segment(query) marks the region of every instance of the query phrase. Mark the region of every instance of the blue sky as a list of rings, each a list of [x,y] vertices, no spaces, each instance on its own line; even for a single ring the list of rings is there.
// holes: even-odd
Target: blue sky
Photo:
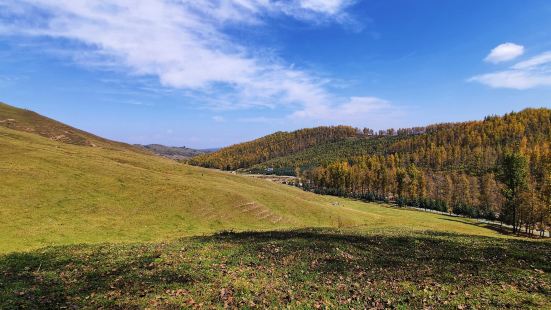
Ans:
[[[0,0],[0,101],[27,108],[104,137],[131,143],[158,143],[202,148],[223,146],[252,139],[276,131],[323,125],[346,124],[377,129],[417,126],[440,122],[480,119],[489,114],[501,114],[529,107],[551,107],[551,2],[544,0],[519,1],[497,0],[478,1],[308,0],[206,0],[202,1],[176,0],[139,1],[134,0],[73,1],[47,0]]]

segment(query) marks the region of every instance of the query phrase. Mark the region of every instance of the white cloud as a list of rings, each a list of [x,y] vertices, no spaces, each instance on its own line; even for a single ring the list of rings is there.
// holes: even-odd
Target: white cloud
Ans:
[[[0,87],[4,87],[5,86],[14,84],[18,82],[19,81],[24,80],[28,77],[24,76],[18,75],[4,75],[0,73]]]
[[[487,85],[494,88],[508,88],[521,90],[533,88],[539,86],[551,86],[551,75],[532,74],[534,73],[518,70],[510,70],[506,71],[503,71],[475,76],[469,80],[476,81]]]
[[[508,88],[521,90],[544,86],[551,86],[551,51],[549,51],[535,56],[527,60],[518,63],[505,70],[479,75],[470,78],[469,81],[476,81],[494,88]]]
[[[226,121],[225,120],[225,118],[221,116],[217,115],[216,115],[212,117],[212,120],[219,123],[222,122]]]
[[[225,33],[226,26],[244,24],[262,24],[263,17],[271,15],[284,15],[310,22],[343,22],[348,18],[345,10],[354,1],[342,0],[296,0],[286,1],[264,0],[112,0],[96,1],[76,0],[70,1],[48,0],[0,0],[0,35],[24,35],[32,37],[47,37],[65,40],[63,55],[71,54],[74,60],[82,64],[125,71],[135,76],[156,76],[163,86],[182,89],[196,95],[209,104],[224,108],[248,106],[272,106],[280,104],[314,105],[325,103],[330,96],[324,85],[326,81],[307,71],[293,68],[277,57],[265,57],[257,47],[245,46]]]
[[[312,125],[323,124],[356,124],[360,126],[372,124],[381,128],[391,126],[388,122],[390,118],[396,119],[397,111],[389,102],[375,97],[362,97],[340,98],[329,91],[326,86],[329,81],[313,73],[290,66],[276,56],[257,51],[257,47],[246,46],[225,33],[225,27],[254,24],[262,26],[264,16],[284,15],[311,23],[332,22],[346,22],[348,18],[345,9],[354,2],[347,0],[300,0],[282,1],[260,0],[208,0],[204,1],[180,0],[116,0],[90,1],[22,0],[18,2],[0,0],[0,11],[13,12],[9,23],[0,23],[0,34],[46,37],[65,40],[62,56],[71,55],[74,61],[89,66],[122,70],[136,76],[156,77],[164,87],[184,90],[185,94],[216,109],[229,109],[256,106],[273,108],[279,105],[290,105],[294,111],[287,117],[279,118],[280,122],[299,121]],[[240,120],[258,122],[273,121],[278,119],[262,116]],[[213,122],[223,122],[224,118],[218,115],[212,117]]]
[[[551,63],[551,51],[547,52],[545,52],[541,54],[524,61],[518,63],[513,66],[514,69],[522,70],[526,70],[536,68],[539,66],[545,65]]]
[[[397,110],[388,101],[374,97],[351,97],[350,99],[342,103],[334,105],[320,104],[307,106],[303,109],[294,113],[290,116],[292,119],[319,120],[328,121],[332,123],[350,123],[367,122],[367,120],[374,120],[373,117],[375,114],[379,115],[387,113],[392,115]]]
[[[522,45],[518,45],[513,43],[503,43],[494,48],[484,60],[491,63],[498,63],[512,60],[520,56],[524,53],[524,48]]]
[[[390,102],[381,98],[364,96],[366,97],[352,97],[335,104],[327,104],[325,103],[305,106],[301,109],[285,117],[280,117],[276,116],[270,117],[252,117],[236,119],[240,122],[253,123],[264,123],[293,130],[299,128],[332,125],[347,125],[361,127],[367,127],[375,129],[400,128],[407,122],[406,118],[406,112],[402,107],[397,107]]]

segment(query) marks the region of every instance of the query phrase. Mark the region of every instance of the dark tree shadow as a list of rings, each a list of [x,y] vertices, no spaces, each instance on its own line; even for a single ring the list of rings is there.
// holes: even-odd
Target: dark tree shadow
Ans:
[[[422,282],[428,279],[444,285],[462,285],[466,281],[474,285],[484,285],[492,281],[516,281],[517,275],[509,274],[503,270],[539,271],[551,273],[551,242],[516,239],[508,239],[463,235],[439,232],[429,232],[410,235],[374,234],[362,235],[327,229],[304,229],[300,230],[253,232],[224,232],[210,236],[186,238],[166,244],[136,245],[89,245],[56,247],[25,253],[16,253],[0,256],[0,308],[58,308],[70,305],[86,305],[85,299],[92,294],[105,297],[104,304],[95,304],[87,306],[112,308],[120,306],[107,297],[117,294],[138,297],[173,286],[188,288],[200,282],[214,281],[224,276],[223,270],[211,270],[201,262],[200,249],[206,246],[212,247],[214,251],[231,249],[224,257],[224,263],[231,267],[242,266],[273,266],[275,272],[285,272],[297,277],[305,273],[322,282],[328,278],[344,276],[362,281],[373,280]],[[186,259],[181,258],[184,252]]]
[[[502,226],[498,224],[483,222],[461,221],[456,219],[445,217],[440,218],[447,221],[459,222],[461,223],[484,228],[494,231],[502,235],[511,236],[519,236],[527,238],[536,239],[541,239],[540,235],[531,234],[523,232],[514,233],[510,227]]]

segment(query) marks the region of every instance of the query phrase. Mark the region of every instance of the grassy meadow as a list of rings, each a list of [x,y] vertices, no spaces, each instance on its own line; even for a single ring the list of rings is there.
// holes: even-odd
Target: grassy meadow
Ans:
[[[354,227],[360,230],[376,230],[396,227],[405,230],[433,230],[459,232],[481,235],[498,235],[492,231],[478,227],[468,220],[457,220],[425,213],[391,208],[333,197],[316,195],[294,188],[262,180],[179,164],[173,161],[154,156],[121,150],[71,145],[54,141],[35,135],[0,127],[0,172],[2,176],[0,191],[0,252],[39,248],[44,246],[83,243],[157,241],[183,236],[207,234],[223,230],[257,230],[311,227]]]
[[[549,309],[551,305],[551,244],[547,242],[477,236],[442,232],[408,233],[397,231],[357,233],[326,229],[228,233],[202,237],[193,237],[153,244],[63,246],[0,256],[0,308],[31,308],[39,304],[45,308],[121,308],[125,309],[238,308],[252,309],[277,308],[309,309],[313,308],[472,309]]]
[[[299,189],[259,179],[191,166],[130,149],[67,144],[31,133],[0,127],[0,309],[34,308],[155,308],[169,309],[190,308],[394,308],[399,309],[432,307],[455,309],[480,308],[524,308],[543,309],[551,307],[551,241],[532,240],[501,234],[473,220],[423,212],[305,192]]]

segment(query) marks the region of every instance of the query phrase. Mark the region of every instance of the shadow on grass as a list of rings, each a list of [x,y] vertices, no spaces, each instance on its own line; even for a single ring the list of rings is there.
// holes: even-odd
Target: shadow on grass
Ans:
[[[427,264],[422,258],[430,258],[436,266],[467,261],[469,256],[478,255],[478,259],[473,260],[474,264],[487,259],[497,260],[507,257],[521,257],[528,256],[528,260],[541,266],[545,266],[549,272],[549,261],[551,257],[551,243],[517,239],[500,239],[489,237],[475,236],[433,231],[408,235],[392,234],[372,234],[368,235],[349,233],[328,229],[308,229],[306,230],[272,231],[262,232],[223,232],[209,237],[197,239],[205,242],[216,240],[240,244],[253,251],[263,249],[265,243],[276,243],[282,246],[280,253],[293,252],[297,254],[324,253],[330,253],[339,247],[352,249],[363,254],[369,254],[367,260],[374,260],[379,264],[383,264],[387,267],[392,265],[387,261],[395,261],[394,267],[401,267],[404,263]],[[489,258],[484,254],[486,249],[492,249]]]
[[[496,232],[503,235],[510,236],[521,236],[527,238],[538,239],[542,238],[538,235],[534,234],[529,234],[525,232],[519,232],[515,234],[510,227],[502,226],[498,224],[491,223],[485,222],[481,222],[463,221],[451,218],[442,217],[443,220],[457,222],[474,226],[488,229]]]
[[[0,308],[42,307],[51,308],[72,305],[81,306],[86,305],[110,307],[121,306],[117,301],[122,297],[135,300],[154,293],[165,292],[167,288],[178,287],[192,290],[195,284],[216,286],[227,274],[213,267],[223,263],[230,268],[252,268],[257,273],[267,273],[267,266],[271,266],[270,277],[290,276],[281,281],[303,281],[306,277],[325,284],[330,278],[346,276],[360,283],[367,281],[408,281],[420,285],[429,279],[443,285],[487,285],[491,283],[516,283],[519,274],[540,270],[547,273],[551,272],[551,242],[503,239],[435,232],[410,235],[351,234],[327,229],[305,229],[301,230],[257,232],[224,232],[212,236],[181,239],[167,244],[149,245],[90,245],[55,247],[27,253],[16,253],[0,256]],[[250,274],[239,275],[245,282]]]
[[[156,269],[154,265],[156,260],[160,257],[160,253],[150,248],[136,247],[120,245],[120,252],[117,245],[109,246],[90,246],[80,245],[71,246],[54,247],[27,253],[13,253],[0,257],[0,309],[14,308],[58,308],[65,305],[73,305],[82,297],[94,295],[100,296],[110,292],[122,292],[139,296],[143,294],[147,287],[156,283],[175,284],[185,284],[191,282],[192,278],[189,274],[180,272],[176,273],[165,269]],[[133,256],[133,247],[136,251]]]

